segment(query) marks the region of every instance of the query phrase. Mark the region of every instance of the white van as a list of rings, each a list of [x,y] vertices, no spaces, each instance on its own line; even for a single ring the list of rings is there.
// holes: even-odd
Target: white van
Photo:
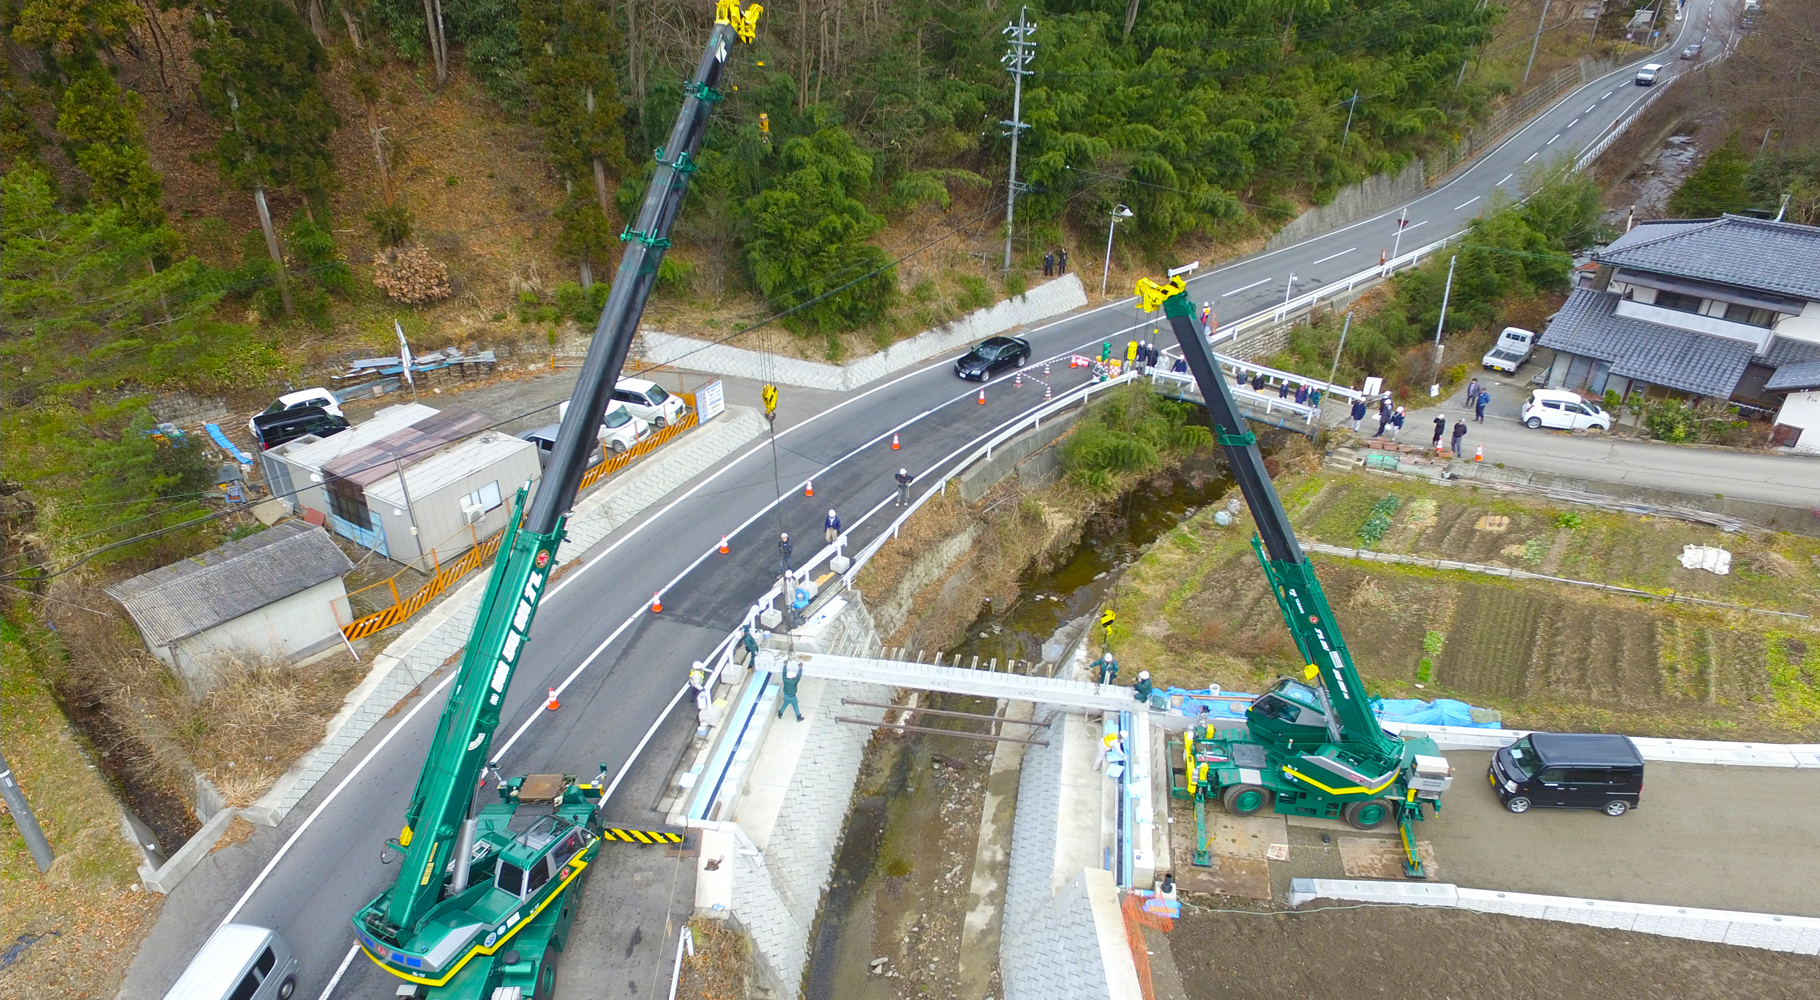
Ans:
[[[1644,65],[1637,74],[1635,80],[1637,86],[1652,86],[1658,82],[1661,72],[1664,68],[1662,64],[1652,64]]]
[[[1596,403],[1574,392],[1555,389],[1536,389],[1531,393],[1522,410],[1521,419],[1526,426],[1532,429],[1546,428],[1572,430],[1595,429],[1610,431],[1612,417]]]
[[[295,991],[298,962],[283,938],[275,930],[244,924],[230,923],[217,928],[167,994],[163,1000],[289,1000]]]
[[[615,402],[623,404],[633,415],[649,422],[660,429],[681,418],[686,406],[680,396],[672,394],[651,381],[639,379],[621,379],[616,385],[612,398]]]
[[[1535,333],[1521,328],[1507,327],[1502,332],[1497,342],[1482,358],[1482,364],[1485,368],[1513,373],[1529,358],[1534,349]]]

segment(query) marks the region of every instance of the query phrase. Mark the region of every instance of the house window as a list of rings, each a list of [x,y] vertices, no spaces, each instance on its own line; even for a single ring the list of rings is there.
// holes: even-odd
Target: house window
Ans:
[[[1728,321],[1767,329],[1773,327],[1777,316],[1776,311],[1733,303],[1727,305],[1723,317]]]
[[[489,511],[501,504],[501,493],[498,481],[496,480],[464,497],[462,504],[464,510],[477,509],[482,512]]]
[[[357,483],[338,477],[329,479],[325,487],[328,497],[330,513],[363,529],[370,526],[371,520],[363,489]]]
[[[1698,314],[1703,300],[1698,296],[1663,290],[1658,290],[1655,300],[1653,304],[1661,308],[1690,313]]]

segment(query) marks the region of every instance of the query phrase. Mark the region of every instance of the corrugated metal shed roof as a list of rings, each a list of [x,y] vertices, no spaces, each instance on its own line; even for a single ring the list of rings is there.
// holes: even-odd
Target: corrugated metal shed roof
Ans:
[[[337,434],[309,443],[303,447],[284,452],[285,459],[292,464],[312,470],[319,471],[338,458],[407,427],[435,416],[440,411],[417,403],[410,403],[386,407],[376,412],[372,418]]]
[[[1727,215],[1715,220],[1640,224],[1593,256],[1602,264],[1701,279],[1820,301],[1820,227]]]
[[[420,459],[449,444],[486,429],[491,425],[490,419],[472,410],[451,410],[441,412],[343,454],[322,467],[325,477],[345,479],[364,486],[396,474],[397,465]]]
[[[166,646],[345,574],[354,567],[323,529],[293,520],[106,588],[106,592],[127,610],[151,645]]]
[[[1811,360],[1783,366],[1777,370],[1766,383],[1765,388],[1776,392],[1806,390],[1820,388],[1820,360]]]
[[[489,431],[449,446],[404,467],[405,485],[414,498],[424,498],[465,476],[500,462],[517,453],[534,451],[536,447],[529,442],[499,431]],[[368,496],[402,507],[404,500],[397,475],[367,485]],[[501,496],[508,497],[521,483],[501,481]],[[534,457],[530,465],[536,466]]]
[[[1752,357],[1751,345],[1727,338],[1701,334],[1614,314],[1620,295],[1589,288],[1576,288],[1539,338],[1539,345],[1608,362],[1614,374],[1701,395],[1728,399]]]

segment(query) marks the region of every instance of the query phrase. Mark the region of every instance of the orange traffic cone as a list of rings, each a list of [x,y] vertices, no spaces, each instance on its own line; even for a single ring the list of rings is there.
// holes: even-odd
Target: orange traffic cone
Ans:
[[[892,450],[899,450],[900,446],[898,434],[894,432],[891,447]]]
[[[984,405],[986,401],[985,398],[984,388],[979,389],[978,400],[977,399],[979,405]]]
[[[549,690],[548,699],[546,705],[546,709],[550,711],[555,711],[559,709],[560,705],[555,691],[552,686]]]
[[[1482,446],[1476,449],[1475,453],[1474,462],[1483,462],[1483,451]]]
[[[729,540],[727,535],[723,535],[719,548],[719,553],[726,554],[730,552]]]
[[[1045,389],[1044,400],[1049,401],[1052,397],[1052,386],[1045,384]]]
[[[653,600],[649,609],[654,613],[659,613],[663,610],[662,606],[660,593],[654,592]]]
[[[805,497],[814,497],[814,492],[812,479],[806,480],[805,487]]]

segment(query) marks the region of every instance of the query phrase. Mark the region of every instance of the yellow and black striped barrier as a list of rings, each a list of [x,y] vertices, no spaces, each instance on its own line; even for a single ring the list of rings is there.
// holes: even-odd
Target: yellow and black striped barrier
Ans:
[[[680,844],[684,842],[685,834],[678,832],[630,829],[624,828],[608,827],[602,831],[602,840],[627,842],[645,844]]]

